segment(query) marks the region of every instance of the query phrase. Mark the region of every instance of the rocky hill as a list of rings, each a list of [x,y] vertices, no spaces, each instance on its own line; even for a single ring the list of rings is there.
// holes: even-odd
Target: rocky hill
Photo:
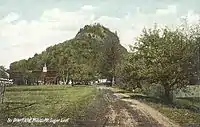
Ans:
[[[92,25],[87,25],[80,29],[79,31],[73,39],[49,47],[44,51],[40,54],[35,54],[34,57],[30,58],[27,60],[22,60],[11,63],[10,68],[11,71],[26,72],[29,70],[41,70],[45,63],[50,70],[56,70],[63,79],[66,77],[72,80],[91,80],[98,77],[104,77],[109,78],[113,77],[115,72],[115,68],[121,57],[123,53],[126,53],[127,51],[120,43],[119,39],[116,33],[111,32],[109,29],[99,24]]]

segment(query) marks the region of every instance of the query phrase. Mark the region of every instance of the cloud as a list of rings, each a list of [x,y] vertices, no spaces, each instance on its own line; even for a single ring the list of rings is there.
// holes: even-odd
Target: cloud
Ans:
[[[97,8],[91,5],[85,5],[81,7],[81,10],[90,11],[92,11]]]
[[[33,56],[35,53],[39,53],[47,48],[48,46],[63,42],[64,41],[73,38],[80,28],[87,24],[98,22],[107,27],[112,31],[117,31],[120,38],[121,44],[127,48],[129,44],[134,44],[135,39],[140,35],[144,27],[148,28],[153,26],[155,22],[163,26],[173,24],[177,24],[178,17],[176,15],[178,11],[175,5],[170,5],[166,7],[168,8],[157,9],[155,13],[146,13],[142,12],[140,7],[136,7],[135,10],[136,13],[127,12],[127,14],[121,17],[110,16],[104,15],[97,16],[95,12],[97,7],[90,5],[84,5],[79,9],[75,11],[65,11],[58,8],[53,8],[45,10],[43,12],[37,20],[28,20],[22,19],[22,17],[19,13],[12,12],[0,20],[0,57],[3,59],[0,59],[0,64],[6,65],[8,67],[9,64],[14,61]],[[199,19],[199,15],[191,11],[187,14],[192,22]],[[5,55],[9,54],[9,57],[4,57]]]
[[[9,53],[9,58],[10,59],[6,58],[0,60],[0,63],[7,66],[8,68],[9,63],[13,62],[14,61],[33,56],[36,52],[38,53],[44,50],[49,46],[58,43],[60,43],[66,40],[73,38],[80,28],[84,26],[86,24],[91,24],[95,17],[93,13],[87,13],[81,10],[81,9],[75,12],[69,12],[63,11],[57,8],[53,8],[53,9],[46,10],[43,12],[38,20],[33,20],[29,21],[27,20],[19,20],[20,15],[16,13],[11,13],[7,16],[0,20],[0,43],[1,47],[0,48],[1,52],[0,57],[4,57],[4,55]],[[12,22],[15,21],[14,23]]]
[[[20,15],[15,13],[11,13],[0,21],[0,42],[6,43],[7,49],[9,49],[0,52],[9,52],[10,56],[9,60],[4,60],[0,63],[8,65],[10,62],[24,58],[32,57],[36,52],[38,53],[42,51],[47,47],[56,43],[59,43],[71,38],[73,38],[80,28],[87,24],[91,24],[95,22],[98,22],[107,27],[113,31],[117,31],[120,38],[122,44],[126,47],[133,42],[135,37],[140,34],[142,27],[147,23],[141,24],[141,20],[147,20],[143,17],[147,16],[144,13],[140,20],[134,21],[135,17],[129,13],[123,17],[119,18],[116,17],[102,16],[96,19],[96,15],[91,11],[89,14],[88,11],[82,11],[85,10],[92,10],[93,6],[86,5],[78,10],[73,12],[69,12],[63,11],[57,8],[50,9],[43,12],[38,20],[33,20],[29,21],[25,20],[19,20]],[[12,23],[13,20],[16,23]],[[0,57],[3,57],[3,53]]]
[[[192,10],[190,10],[189,12],[188,10],[188,14],[184,17],[186,17],[189,24],[196,24],[200,22],[200,15],[196,13]]]
[[[165,15],[172,14],[176,14],[177,10],[176,6],[174,5],[171,5],[167,6],[167,8],[157,9],[156,12],[157,15]]]
[[[120,18],[106,16],[102,16],[100,17],[96,20],[93,22],[98,22],[102,24],[106,27],[108,27],[114,30],[120,30],[118,28],[120,24],[121,20]]]
[[[2,22],[6,23],[10,23],[19,19],[19,15],[17,14],[18,13],[12,12],[7,15],[7,16],[3,18]]]
[[[45,10],[40,19],[40,22],[42,22],[44,26],[45,25],[47,24],[51,29],[55,29],[59,30],[61,29],[72,30],[76,30],[86,24],[84,23],[89,23],[89,24],[93,21],[95,17],[93,13],[87,13],[80,10],[79,11],[71,12],[66,12],[61,10],[57,8],[55,8],[51,10]]]

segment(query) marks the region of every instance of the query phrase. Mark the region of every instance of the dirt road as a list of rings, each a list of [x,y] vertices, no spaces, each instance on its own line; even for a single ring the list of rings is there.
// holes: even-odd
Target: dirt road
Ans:
[[[85,126],[90,126],[119,127],[179,127],[179,126],[175,124],[170,120],[154,109],[145,104],[133,99],[127,99],[129,95],[118,93],[113,93],[112,88],[104,87],[98,87],[99,90],[103,92],[103,99],[107,102],[107,106],[104,105],[100,112],[101,112],[99,116],[93,117],[93,121],[96,121],[94,122],[89,124],[85,124]],[[96,114],[98,114],[97,111]],[[123,98],[125,97],[126,99]]]

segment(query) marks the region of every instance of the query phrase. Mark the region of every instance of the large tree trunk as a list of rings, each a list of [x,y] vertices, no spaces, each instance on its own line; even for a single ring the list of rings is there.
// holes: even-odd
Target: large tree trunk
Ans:
[[[68,77],[67,80],[66,84],[69,84],[70,80]]]
[[[67,73],[67,80],[66,84],[69,84],[70,78],[69,74],[70,75],[71,74]]]
[[[74,86],[74,81],[75,80],[71,79],[71,85]]]
[[[172,90],[170,86],[168,85],[170,84],[166,84],[165,86],[164,84],[164,93],[165,91],[164,96],[164,101],[169,102],[167,103],[171,103],[173,100]]]

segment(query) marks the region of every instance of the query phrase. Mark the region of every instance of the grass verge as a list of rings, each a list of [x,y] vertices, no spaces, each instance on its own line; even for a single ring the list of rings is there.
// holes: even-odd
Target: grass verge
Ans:
[[[117,92],[125,93],[129,95],[130,95],[131,98],[138,100],[145,103],[154,108],[166,116],[182,126],[186,126],[193,125],[193,126],[200,125],[200,98],[196,97],[182,97],[176,98],[176,99],[172,104],[168,104],[166,103],[161,99],[137,93],[131,93],[125,90],[120,90],[119,88],[115,88]]]
[[[198,113],[192,112],[189,110],[188,109],[174,108],[164,105],[148,103],[151,106],[159,111],[165,115],[169,118],[183,126],[194,125],[199,125],[200,123],[200,114]]]

